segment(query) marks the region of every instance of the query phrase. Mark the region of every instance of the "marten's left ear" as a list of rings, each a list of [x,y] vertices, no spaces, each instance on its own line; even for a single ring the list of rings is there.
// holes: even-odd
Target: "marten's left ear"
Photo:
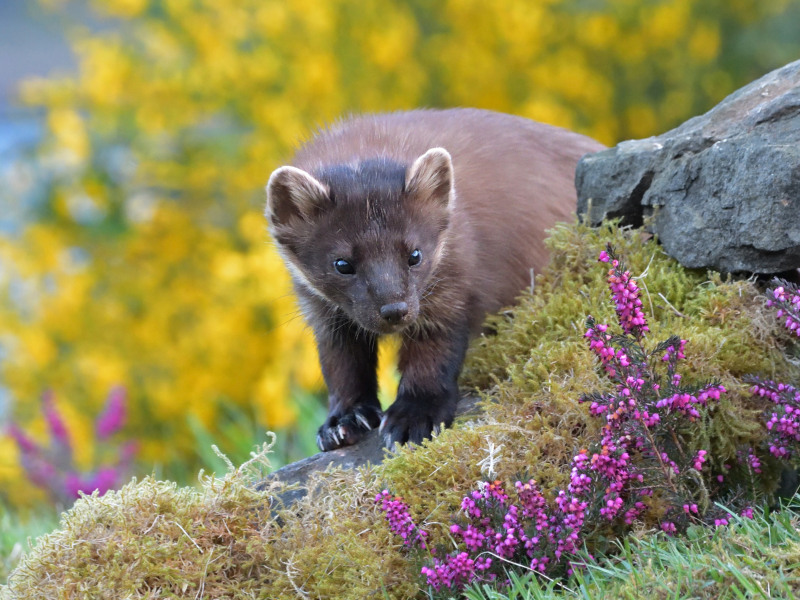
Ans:
[[[451,208],[454,193],[452,160],[450,155],[444,148],[432,148],[416,160],[406,173],[405,187],[408,194],[418,199],[435,203],[447,208]]]

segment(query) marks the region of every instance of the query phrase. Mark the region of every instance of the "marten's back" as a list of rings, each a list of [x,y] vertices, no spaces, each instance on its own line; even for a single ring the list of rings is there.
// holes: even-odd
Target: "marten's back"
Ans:
[[[512,302],[529,281],[531,267],[539,273],[547,262],[548,254],[544,245],[545,231],[557,222],[571,220],[576,207],[575,167],[582,155],[605,148],[599,143],[579,134],[511,115],[475,109],[452,109],[448,110],[424,110],[351,118],[322,131],[299,150],[292,164],[313,174],[325,165],[354,163],[383,156],[409,166],[430,148],[441,147],[450,153],[453,159],[457,209],[453,224],[461,229],[460,247],[451,249],[457,260],[469,263],[468,268],[458,270],[469,275],[471,288],[478,291],[478,313],[493,311]]]

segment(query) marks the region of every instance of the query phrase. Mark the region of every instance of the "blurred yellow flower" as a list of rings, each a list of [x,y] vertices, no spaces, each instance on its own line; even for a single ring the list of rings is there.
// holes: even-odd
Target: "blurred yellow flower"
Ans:
[[[48,125],[53,134],[54,141],[63,149],[71,153],[78,162],[84,160],[89,156],[90,147],[88,135],[83,120],[75,110],[63,109],[57,109],[50,112],[48,116]]]

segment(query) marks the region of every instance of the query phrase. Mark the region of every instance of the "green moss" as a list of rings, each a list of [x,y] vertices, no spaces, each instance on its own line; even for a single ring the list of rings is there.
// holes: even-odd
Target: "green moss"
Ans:
[[[372,503],[375,494],[385,486],[406,498],[417,521],[425,522],[433,541],[448,542],[447,524],[464,494],[474,488],[491,443],[498,449],[497,478],[510,480],[522,474],[536,478],[546,491],[565,486],[570,460],[600,425],[577,400],[582,393],[608,387],[582,337],[587,314],[603,322],[614,323],[602,266],[595,259],[608,241],[613,244],[643,288],[644,307],[651,328],[650,339],[659,340],[674,334],[689,340],[682,372],[687,381],[720,380],[730,392],[685,434],[694,446],[707,448],[716,466],[732,460],[739,445],[757,445],[763,434],[757,420],[759,409],[750,399],[741,377],[751,372],[796,382],[800,371],[784,354],[782,335],[752,281],[723,280],[717,275],[684,269],[638,232],[611,227],[593,230],[579,224],[556,227],[549,242],[554,257],[548,270],[537,277],[535,293],[522,295],[519,305],[489,319],[496,334],[475,340],[464,369],[463,383],[481,392],[485,411],[480,418],[460,424],[417,449],[405,448],[381,466],[357,471],[319,474],[311,481],[312,493],[290,509],[269,508],[278,487],[254,493],[242,472],[206,482],[199,491],[148,479],[130,484],[121,491],[79,501],[54,534],[43,537],[10,579],[2,598],[77,598],[93,588],[113,589],[115,596],[147,597],[152,596],[251,598],[413,598],[419,593],[406,555]],[[775,483],[775,469],[766,469],[760,485],[767,489]]]

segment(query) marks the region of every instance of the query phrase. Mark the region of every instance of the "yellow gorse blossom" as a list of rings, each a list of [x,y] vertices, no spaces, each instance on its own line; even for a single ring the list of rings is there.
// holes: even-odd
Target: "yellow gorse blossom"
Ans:
[[[769,67],[736,52],[739,33],[798,5],[793,0],[605,0],[591,3],[563,0],[91,0],[90,7],[114,20],[96,33],[83,33],[74,41],[80,67],[72,78],[30,80],[21,87],[22,100],[47,110],[47,133],[35,165],[48,183],[39,218],[27,224],[20,236],[0,240],[0,341],[7,351],[0,365],[0,379],[16,400],[16,417],[36,430],[36,398],[48,387],[61,397],[79,447],[92,448],[88,416],[96,414],[110,385],[126,385],[132,407],[127,432],[141,441],[143,461],[168,462],[194,456],[186,418],[192,414],[213,432],[222,403],[250,409],[264,427],[279,428],[294,424],[293,390],[320,390],[323,384],[311,335],[298,315],[288,274],[268,239],[261,211],[267,177],[315,127],[355,111],[384,111],[423,106],[473,106],[505,111],[578,130],[606,143],[658,133],[703,110]],[[397,379],[391,368],[392,347],[381,351],[382,399],[390,398]],[[0,492],[22,489],[14,465],[0,460]],[[46,0],[51,7],[75,5],[79,0]],[[80,450],[77,457],[88,465],[91,450]]]

